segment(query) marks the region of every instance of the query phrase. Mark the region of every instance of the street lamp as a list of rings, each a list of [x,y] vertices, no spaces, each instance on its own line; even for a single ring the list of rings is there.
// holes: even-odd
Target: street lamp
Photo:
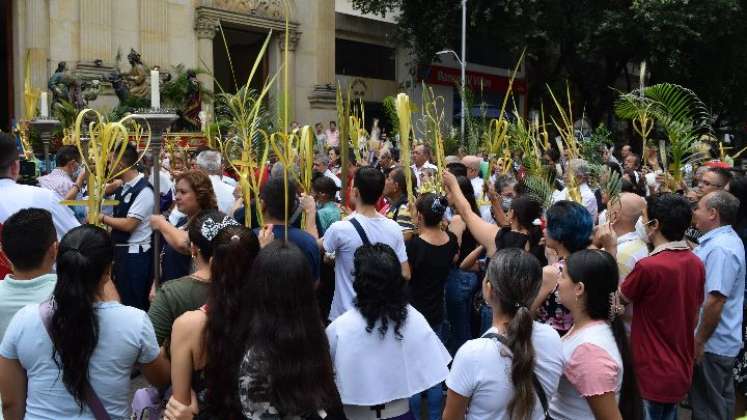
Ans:
[[[467,0],[462,0],[462,23],[461,46],[461,57],[453,50],[448,49],[437,52],[436,55],[451,54],[453,55],[460,65],[461,71],[460,83],[461,90],[460,94],[461,98],[460,137],[463,142],[465,138],[465,113],[468,111],[465,109],[466,69],[466,46],[467,10]]]

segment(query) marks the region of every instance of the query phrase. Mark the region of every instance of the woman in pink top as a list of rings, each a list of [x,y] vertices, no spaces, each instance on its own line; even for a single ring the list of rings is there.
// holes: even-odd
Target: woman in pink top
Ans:
[[[562,339],[562,348],[565,364],[557,393],[551,403],[552,418],[561,419],[615,419],[638,420],[643,418],[643,408],[634,373],[631,355],[623,323],[619,316],[623,312],[617,298],[618,270],[615,259],[609,253],[599,250],[582,250],[573,254],[566,260],[558,286],[559,301],[572,313],[574,325]]]

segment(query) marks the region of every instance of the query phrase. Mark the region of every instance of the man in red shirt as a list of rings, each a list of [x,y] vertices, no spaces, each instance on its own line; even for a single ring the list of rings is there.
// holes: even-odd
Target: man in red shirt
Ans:
[[[631,342],[635,369],[648,418],[653,420],[676,419],[677,403],[683,399],[691,386],[694,358],[694,333],[698,320],[698,313],[704,297],[705,270],[702,262],[688,247],[684,239],[684,233],[691,223],[692,211],[689,202],[682,196],[669,193],[653,197],[649,197],[637,230],[645,234],[654,248],[649,256],[639,261],[621,285],[620,290],[623,300],[633,304],[633,317],[631,329]]]

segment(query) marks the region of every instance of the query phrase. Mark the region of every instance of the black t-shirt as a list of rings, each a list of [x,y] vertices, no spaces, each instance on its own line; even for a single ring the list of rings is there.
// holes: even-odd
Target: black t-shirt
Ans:
[[[528,241],[530,243],[528,252],[537,257],[543,267],[548,264],[545,255],[544,248],[541,244],[540,246],[538,238],[535,238],[534,244],[532,244],[532,238],[525,234],[513,231],[508,227],[502,227],[495,237],[496,251],[512,248],[526,249],[527,243]]]
[[[469,230],[466,227],[462,235],[461,248],[459,251],[459,257],[457,262],[457,266],[461,264],[467,256],[475,250],[479,246],[476,240]]]
[[[449,240],[446,244],[439,246],[432,245],[416,236],[406,242],[406,247],[409,263],[411,267],[411,278],[409,282],[410,302],[412,306],[422,313],[431,326],[436,326],[444,321],[444,288],[449,272],[454,266],[454,257],[460,252],[456,237],[448,231]]]

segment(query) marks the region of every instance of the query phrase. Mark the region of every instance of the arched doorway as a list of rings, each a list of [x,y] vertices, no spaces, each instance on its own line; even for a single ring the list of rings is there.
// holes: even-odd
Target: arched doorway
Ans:
[[[215,85],[214,92],[218,93],[222,91],[233,93],[247,81],[257,57],[261,51],[262,46],[268,34],[236,27],[222,27],[222,33],[217,33],[213,40],[213,60]],[[251,87],[256,90],[260,90],[268,75],[268,56],[265,55],[251,83]]]

